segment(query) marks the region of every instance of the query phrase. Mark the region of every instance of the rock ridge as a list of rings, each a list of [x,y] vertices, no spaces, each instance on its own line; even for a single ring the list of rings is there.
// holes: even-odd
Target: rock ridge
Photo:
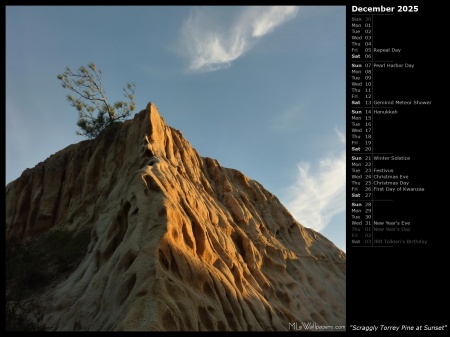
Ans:
[[[298,223],[276,197],[260,184],[234,169],[222,167],[217,160],[200,156],[179,131],[167,125],[154,104],[149,103],[146,108],[115,128],[107,130],[95,139],[68,146],[37,165],[6,186],[6,239],[11,242],[22,241],[58,227],[73,231],[89,228],[91,235],[89,246],[83,261],[68,278],[49,288],[39,296],[45,308],[44,323],[52,330],[85,330],[154,331],[225,330],[236,331],[265,330],[289,330],[291,322],[314,322],[319,325],[345,325],[345,303],[346,255],[322,235]]]

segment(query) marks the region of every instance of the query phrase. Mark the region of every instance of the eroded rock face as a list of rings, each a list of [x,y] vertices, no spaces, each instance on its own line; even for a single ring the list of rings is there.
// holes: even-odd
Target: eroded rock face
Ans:
[[[66,280],[44,293],[41,299],[46,311],[44,323],[52,330],[288,330],[292,322],[313,322],[319,325],[345,325],[345,302],[346,256],[334,244],[320,234],[299,224],[275,197],[262,186],[236,170],[224,168],[214,159],[200,157],[178,130],[168,127],[154,105],[149,103],[148,107],[121,125],[118,130],[105,133],[94,140],[71,145],[30,170],[26,170],[21,177],[6,187],[6,233],[8,241],[21,240],[52,228],[74,229],[91,227],[91,241],[84,260]]]

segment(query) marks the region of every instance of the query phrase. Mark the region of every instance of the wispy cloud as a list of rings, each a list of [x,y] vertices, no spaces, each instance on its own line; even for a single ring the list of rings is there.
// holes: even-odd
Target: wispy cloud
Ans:
[[[327,155],[319,160],[318,164],[313,165],[307,162],[298,164],[298,178],[295,186],[291,187],[291,200],[287,202],[287,207],[293,215],[300,223],[317,231],[323,230],[328,224],[332,217],[345,211],[346,175],[346,159],[345,149],[337,155]],[[339,141],[345,144],[345,135],[335,128]]]
[[[277,114],[273,116],[273,122],[269,125],[270,130],[278,134],[285,134],[291,132],[298,132],[298,127],[304,124],[303,120],[304,120],[307,115],[308,107],[306,103],[302,102],[283,111],[278,112]]]
[[[242,8],[239,12],[231,13],[222,22],[216,9],[195,8],[184,23],[181,32],[181,39],[184,51],[189,59],[189,70],[194,71],[213,71],[230,67],[231,63],[252,48],[258,40],[279,26],[296,17],[298,10],[297,6],[253,6]]]

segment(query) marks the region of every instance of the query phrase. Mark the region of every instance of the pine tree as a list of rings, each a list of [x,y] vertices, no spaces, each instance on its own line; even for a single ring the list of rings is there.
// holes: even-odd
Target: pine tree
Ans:
[[[61,81],[62,87],[72,92],[67,95],[67,99],[73,107],[75,107],[79,113],[79,118],[77,124],[81,131],[75,132],[79,135],[92,139],[98,136],[105,128],[114,123],[126,119],[135,108],[134,94],[135,88],[134,84],[128,83],[123,89],[124,95],[130,101],[118,101],[113,104],[109,103],[101,82],[102,73],[100,69],[97,70],[95,63],[90,63],[86,66],[80,66],[75,73],[68,66],[64,73],[56,77]]]

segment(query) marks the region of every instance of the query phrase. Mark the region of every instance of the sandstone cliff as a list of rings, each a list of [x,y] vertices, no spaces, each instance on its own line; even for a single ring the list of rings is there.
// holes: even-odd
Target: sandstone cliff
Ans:
[[[6,236],[8,241],[18,242],[56,228],[64,228],[72,231],[89,228],[91,238],[85,257],[73,273],[49,287],[38,297],[45,309],[44,323],[51,330],[289,330],[289,323],[314,322],[320,325],[345,325],[346,273],[346,255],[322,235],[298,223],[276,198],[261,185],[236,170],[222,167],[215,159],[200,157],[179,131],[167,126],[154,105],[149,103],[148,107],[114,130],[109,130],[95,139],[69,146],[31,169],[24,171],[21,177],[6,186]]]

